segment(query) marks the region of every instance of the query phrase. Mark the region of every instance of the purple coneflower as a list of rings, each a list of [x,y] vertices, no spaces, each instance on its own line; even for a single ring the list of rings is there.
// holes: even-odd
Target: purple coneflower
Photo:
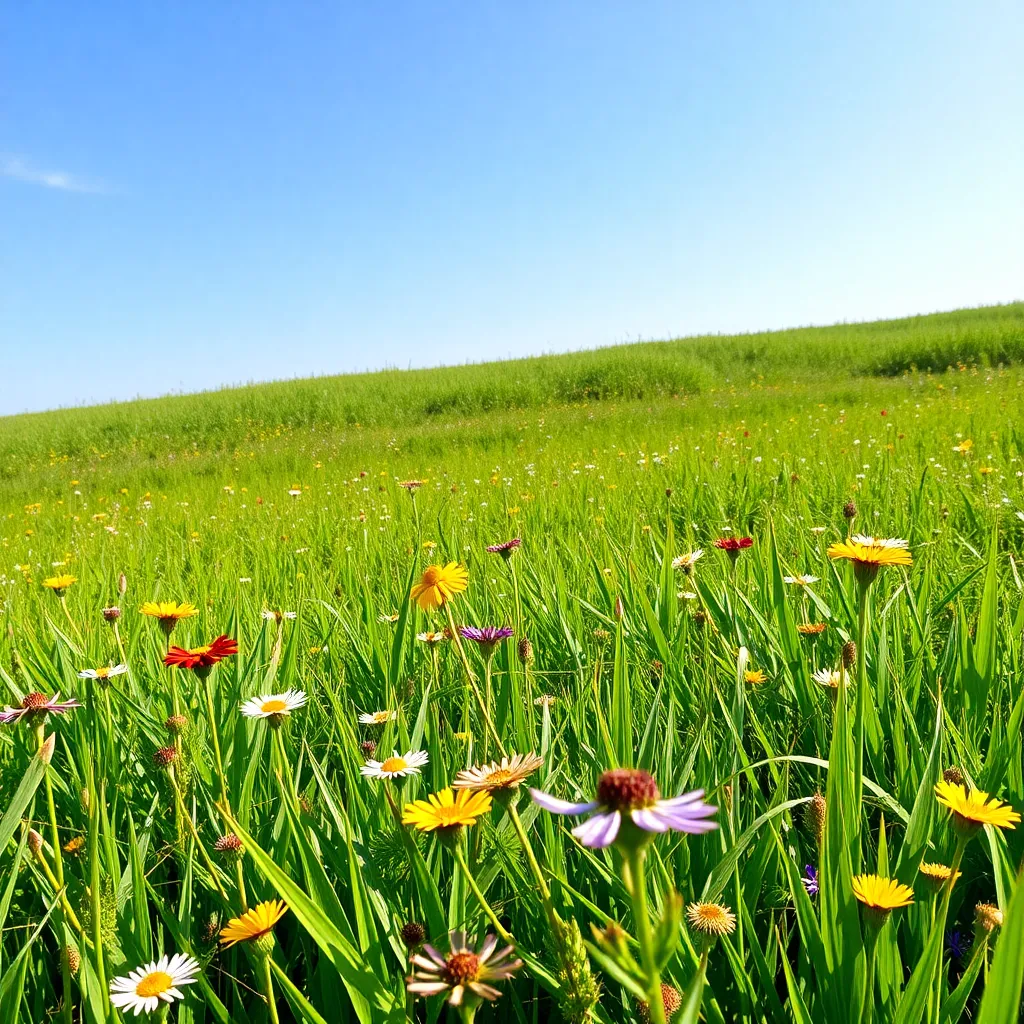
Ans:
[[[515,552],[521,545],[521,538],[516,537],[504,542],[487,546],[485,550],[489,553],[499,554],[503,559],[507,560],[511,558]]]
[[[492,654],[497,644],[513,635],[515,631],[510,627],[483,626],[485,627],[459,626],[459,632],[462,638],[478,643],[486,655]]]
[[[800,879],[808,895],[812,897],[817,895],[819,891],[819,883],[817,869],[812,865],[805,865],[805,876]]]
[[[49,714],[64,714],[74,709],[81,707],[80,703],[73,699],[61,703],[59,693],[48,699],[43,693],[33,692],[24,697],[19,707],[13,708],[6,706],[0,714],[0,724],[9,724],[17,721],[24,717],[35,718],[44,718]]]
[[[589,847],[604,848],[617,840],[628,845],[637,845],[648,840],[651,834],[673,830],[691,834],[704,833],[718,828],[717,822],[707,820],[716,813],[717,808],[703,802],[704,790],[696,790],[674,798],[662,799],[656,782],[649,773],[637,769],[613,769],[604,773],[599,780],[595,801],[578,803],[562,800],[536,789],[529,790],[533,801],[551,813],[570,815],[594,814],[572,831],[582,844]]]

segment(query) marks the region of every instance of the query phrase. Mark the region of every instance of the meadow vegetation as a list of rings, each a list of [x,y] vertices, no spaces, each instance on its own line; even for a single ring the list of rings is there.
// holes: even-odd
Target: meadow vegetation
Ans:
[[[1022,595],[1024,304],[878,323],[637,345],[509,363],[311,380],[0,419],[0,700],[0,1000],[0,1021],[107,1024],[140,1013],[182,1022],[473,1020],[861,1022],[1017,1021],[1024,970]]]

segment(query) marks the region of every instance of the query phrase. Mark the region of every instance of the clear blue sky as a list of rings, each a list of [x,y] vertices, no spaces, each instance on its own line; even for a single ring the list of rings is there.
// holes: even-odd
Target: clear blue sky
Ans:
[[[623,340],[873,318],[1024,298],[1024,4],[1005,2],[752,3],[492,2],[106,2],[6,5],[0,92],[0,413],[269,379],[388,366],[422,366],[596,346]]]

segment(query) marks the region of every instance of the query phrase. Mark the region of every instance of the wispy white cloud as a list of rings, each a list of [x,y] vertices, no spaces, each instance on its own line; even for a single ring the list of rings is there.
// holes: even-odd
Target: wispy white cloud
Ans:
[[[41,169],[22,158],[10,156],[0,156],[0,175],[23,182],[63,191],[83,193],[101,193],[108,190],[101,182],[87,180],[67,172]]]

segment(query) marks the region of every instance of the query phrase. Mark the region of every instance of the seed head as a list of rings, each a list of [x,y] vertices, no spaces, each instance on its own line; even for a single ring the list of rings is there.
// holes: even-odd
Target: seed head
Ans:
[[[1003,925],[1003,913],[996,905],[980,902],[975,906],[975,923],[980,930],[990,933]]]
[[[79,951],[74,947],[70,945],[66,945],[64,951],[65,958],[69,972],[72,977],[76,976],[81,964],[81,957]]]
[[[41,834],[34,829],[30,829],[28,833],[27,842],[28,847],[32,854],[39,854],[43,845],[43,838]]]
[[[377,746],[376,741],[370,739],[360,742],[360,751],[367,757],[372,757],[376,750]]]
[[[843,507],[843,515],[848,520],[854,519],[857,515],[858,510],[853,500],[848,500]]]
[[[525,665],[532,663],[534,659],[534,649],[531,640],[527,637],[523,637],[518,641],[517,648],[517,652],[520,662]]]
[[[218,838],[214,844],[214,850],[228,858],[238,858],[243,852],[243,846],[241,841],[237,835],[233,833],[228,833]]]
[[[943,780],[953,785],[965,786],[965,779],[961,770],[958,766],[954,765],[947,768],[943,771]]]
[[[841,651],[842,663],[847,670],[851,669],[856,665],[857,659],[857,644],[853,641],[847,641],[843,646]]]
[[[661,987],[661,994],[665,1020],[669,1022],[682,1005],[682,994],[670,984],[662,982]],[[649,1024],[651,1019],[649,1003],[643,1001],[637,1001],[637,1015],[642,1024]]]
[[[188,718],[184,715],[179,714],[168,717],[165,722],[165,728],[173,735],[181,734],[186,728],[188,724]]]
[[[154,753],[153,758],[154,764],[160,768],[168,768],[175,762],[178,756],[178,750],[172,745],[160,748]]]
[[[804,824],[814,837],[816,842],[819,846],[822,844],[824,836],[827,807],[825,798],[820,791],[815,793],[804,809]]]
[[[417,948],[423,944],[426,938],[426,933],[422,924],[414,921],[411,921],[404,924],[400,931],[401,939],[408,949],[413,950]]]
[[[121,609],[116,606],[102,608],[102,615],[105,621],[109,623],[114,623],[121,617],[122,613]]]

